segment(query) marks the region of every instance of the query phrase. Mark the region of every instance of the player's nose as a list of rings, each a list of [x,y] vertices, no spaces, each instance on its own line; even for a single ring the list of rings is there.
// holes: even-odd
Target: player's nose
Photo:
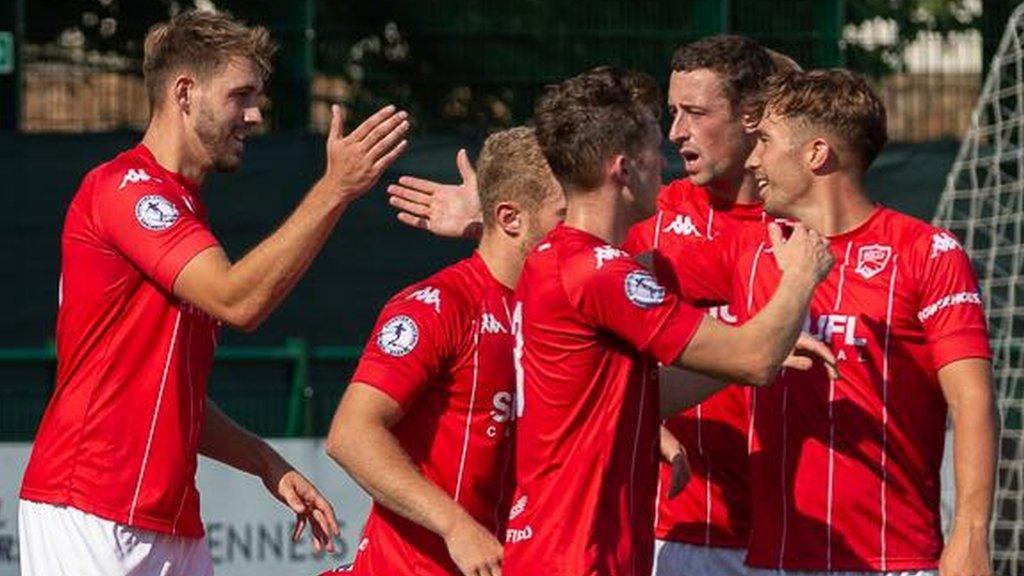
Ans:
[[[262,123],[262,114],[259,107],[249,107],[244,110],[244,116],[243,116],[245,124],[257,124],[257,125]]]

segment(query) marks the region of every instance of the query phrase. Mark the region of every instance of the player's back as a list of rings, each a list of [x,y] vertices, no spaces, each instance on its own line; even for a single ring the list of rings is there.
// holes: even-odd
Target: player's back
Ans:
[[[516,293],[521,340],[516,344],[523,378],[517,397],[517,490],[509,516],[503,572],[510,575],[543,573],[557,575],[615,574],[620,575],[648,574],[651,568],[652,530],[656,481],[657,386],[655,358],[672,360],[681,352],[701,319],[694,309],[684,319],[678,314],[676,301],[626,253],[581,230],[560,225],[528,257]]]
[[[480,523],[497,534],[501,531],[510,494],[512,397],[514,392],[513,343],[510,323],[511,291],[492,277],[479,253],[397,293],[384,307],[352,380],[373,386],[396,400],[403,407],[403,417],[391,430],[422,474],[449,494]],[[354,574],[458,574],[442,538],[376,503],[367,521],[353,570]]]

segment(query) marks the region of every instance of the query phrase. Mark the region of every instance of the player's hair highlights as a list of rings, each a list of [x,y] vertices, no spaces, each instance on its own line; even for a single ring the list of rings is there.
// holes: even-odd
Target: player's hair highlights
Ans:
[[[491,134],[486,140],[477,161],[477,179],[484,224],[489,226],[493,221],[495,207],[502,202],[517,202],[524,210],[531,210],[540,206],[548,195],[553,192],[552,174],[537,141],[534,129],[520,126]]]
[[[174,74],[186,71],[196,74],[199,78],[206,78],[218,71],[232,59],[238,57],[251,59],[257,66],[264,80],[269,77],[272,70],[271,60],[277,48],[266,27],[248,27],[227,13],[204,10],[188,10],[173,16],[170,20],[154,25],[147,34],[144,45],[143,75],[151,110],[161,106],[167,82]]]
[[[769,51],[753,40],[744,36],[723,34],[707,37],[678,48],[672,58],[672,69],[676,72],[685,72],[706,69],[715,73],[722,81],[726,95],[730,102],[734,112],[740,112],[744,101],[759,91],[764,81],[777,71],[777,63],[772,57]]]
[[[577,189],[594,188],[602,182],[605,163],[615,154],[637,152],[657,125],[655,115],[651,108],[648,82],[649,76],[631,70],[609,67],[601,67],[576,76],[559,84],[548,87],[536,103],[534,120],[538,142],[554,174],[568,194]]]
[[[789,72],[776,75],[770,79],[759,97],[751,100],[746,111],[752,123],[756,124],[769,115],[798,121],[826,132],[856,155],[865,171],[887,143],[887,119],[884,105],[865,78],[848,70],[834,69]]]

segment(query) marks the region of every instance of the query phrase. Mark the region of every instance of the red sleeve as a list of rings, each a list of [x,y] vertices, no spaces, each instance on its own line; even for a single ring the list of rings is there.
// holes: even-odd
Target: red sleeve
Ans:
[[[920,240],[916,254],[918,261],[916,269],[920,270],[920,308],[917,316],[923,326],[937,369],[957,360],[968,358],[991,358],[985,315],[975,276],[969,258],[951,233],[937,229],[935,233]]]
[[[710,240],[697,239],[673,243],[658,250],[660,256],[657,268],[659,276],[668,284],[677,289],[678,293],[685,301],[702,308],[728,304],[732,296],[733,289],[732,282],[734,265],[730,253],[735,241],[728,237]]]
[[[398,402],[404,410],[435,380],[438,373],[453,356],[457,347],[454,343],[460,332],[456,326],[459,306],[438,287],[424,286],[415,291],[405,290],[387,303],[380,314],[352,378],[352,382],[361,382],[377,388]]]
[[[704,313],[682,302],[677,295],[661,286],[654,276],[625,253],[610,246],[595,247],[596,251],[606,250],[605,256],[615,255],[609,258],[594,257],[588,254],[577,254],[564,265],[561,272],[569,299],[581,314],[597,327],[611,332],[640,352],[651,355],[666,364],[674,362],[689,343],[703,319]]]
[[[205,223],[182,202],[177,194],[158,185],[136,184],[127,188],[97,190],[94,207],[101,232],[107,241],[146,275],[167,291],[171,291],[176,277],[188,262],[201,251],[219,244]]]

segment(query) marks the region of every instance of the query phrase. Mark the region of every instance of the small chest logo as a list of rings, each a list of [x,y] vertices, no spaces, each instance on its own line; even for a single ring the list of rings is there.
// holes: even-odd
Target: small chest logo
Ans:
[[[855,271],[865,279],[870,279],[877,275],[885,269],[891,259],[892,251],[892,247],[873,244],[859,248],[857,264]]]
[[[594,247],[594,251],[596,262],[596,269],[601,269],[606,262],[622,257],[628,256],[629,254],[620,249],[610,245],[606,245],[602,246]]]
[[[178,210],[173,203],[159,195],[145,195],[137,202],[135,208],[135,215],[139,223],[148,230],[157,231],[165,230],[173,226],[179,216]]]
[[[490,313],[484,313],[481,319],[481,333],[486,334],[506,334],[509,332],[494,315]]]
[[[661,231],[666,232],[671,232],[680,236],[690,236],[703,237],[699,230],[694,224],[691,217],[680,214],[675,216],[672,222]]]

